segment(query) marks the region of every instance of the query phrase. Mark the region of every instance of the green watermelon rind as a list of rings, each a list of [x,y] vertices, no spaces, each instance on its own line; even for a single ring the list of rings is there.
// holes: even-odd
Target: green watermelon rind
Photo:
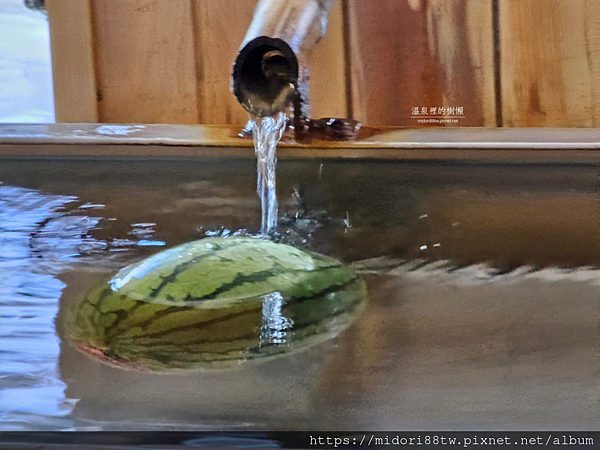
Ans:
[[[337,260],[321,255],[305,252],[290,246],[252,238],[240,237],[205,239],[182,245],[158,254],[141,262],[129,266],[119,272],[110,282],[113,289],[133,299],[173,305],[190,304],[197,301],[200,307],[212,308],[211,300],[234,301],[265,295],[276,290],[286,297],[309,296],[317,293],[324,280],[332,280],[337,277],[341,277],[338,283],[347,282],[354,274]],[[318,284],[313,290],[313,283]]]
[[[273,291],[257,294],[250,288],[251,295],[225,295],[212,298],[189,298],[168,300],[145,297],[125,285],[115,287],[115,280],[122,280],[139,267],[156,265],[162,257],[164,262],[178,256],[182,251],[191,253],[189,261],[193,260],[198,253],[188,251],[207,241],[231,249],[235,246],[221,238],[186,244],[167,251],[141,262],[125,268],[115,277],[92,288],[84,299],[71,308],[67,327],[71,341],[81,350],[101,357],[104,362],[126,368],[157,371],[224,368],[237,366],[242,361],[268,358],[310,347],[331,338],[349,325],[362,309],[366,295],[366,284],[349,269],[334,259],[265,241],[258,242],[258,247],[268,246],[267,250],[273,253],[273,244],[282,256],[295,252],[299,256],[285,267],[284,274],[296,273],[299,263],[309,267],[301,277],[289,276],[286,280],[291,283],[278,290],[284,299],[282,314],[294,322],[289,346],[261,346],[259,332],[262,321],[262,307],[264,296]],[[257,247],[256,240],[249,238],[229,238],[240,246],[250,243]],[[137,284],[142,287],[142,292],[148,292],[148,286]]]

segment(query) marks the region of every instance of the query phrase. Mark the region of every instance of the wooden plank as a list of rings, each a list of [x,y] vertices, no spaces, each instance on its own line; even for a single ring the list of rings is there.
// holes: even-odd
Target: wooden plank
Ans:
[[[312,118],[332,117],[337,118],[349,118],[347,99],[346,69],[344,30],[343,1],[337,0],[330,13],[328,28],[326,34],[318,44],[309,62],[309,92]]]
[[[585,21],[584,25],[585,33],[586,59],[591,73],[592,93],[591,99],[592,119],[592,127],[596,128],[600,127],[600,2],[590,0],[585,3]]]
[[[97,98],[93,48],[93,38],[91,28],[91,9],[89,0],[48,0],[46,3],[48,15],[51,45],[55,112],[56,122],[98,122]]]
[[[348,0],[347,4],[350,33],[350,61],[352,73],[352,101],[354,118],[373,126],[419,126],[417,120],[411,119],[412,107],[463,107],[465,118],[458,121],[458,126],[495,126],[495,120],[492,0],[401,0],[378,0],[375,8],[371,0]]]
[[[441,105],[464,106],[465,112],[465,121],[459,121],[459,126],[496,126],[496,110],[494,81],[495,73],[495,64],[493,50],[493,14],[492,1],[488,0],[429,0],[427,10],[429,43],[436,65],[440,67],[442,75],[439,80],[443,96]]]
[[[505,126],[600,127],[600,3],[596,0],[501,0],[500,5],[502,105]]]
[[[197,123],[199,119],[196,94],[196,76],[190,0],[93,0],[93,14],[96,43],[96,62],[99,97],[99,121],[111,123]]]
[[[252,19],[257,0],[221,0],[217,2],[213,0],[192,0],[194,5],[196,53],[195,53],[198,81],[197,89],[200,124],[229,124],[244,125],[248,120],[248,114],[237,101],[230,90],[230,80],[232,67],[247,29]]]

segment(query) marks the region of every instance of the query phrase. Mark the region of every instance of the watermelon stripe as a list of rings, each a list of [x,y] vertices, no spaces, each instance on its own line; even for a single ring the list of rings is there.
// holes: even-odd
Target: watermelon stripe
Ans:
[[[240,317],[247,313],[254,314],[257,309],[249,309],[237,313],[224,316],[208,321],[200,321],[187,325],[183,327],[171,328],[169,330],[161,331],[143,335],[144,338],[159,338],[164,337],[171,333],[194,329],[199,326],[213,325],[221,322],[225,322],[233,318]],[[336,292],[349,286],[356,281],[357,277],[342,285],[338,285],[332,286],[310,297],[292,298],[286,302],[285,308],[289,308],[307,301],[315,300],[328,294]],[[143,330],[156,320],[167,316],[172,313],[186,311],[190,307],[180,306],[172,306],[155,314],[141,323],[135,325]],[[107,329],[104,333],[108,334],[111,329]]]
[[[222,286],[209,295],[199,298],[195,298],[188,295],[185,301],[198,301],[214,299],[219,294],[247,282],[253,282],[264,281],[273,275],[273,268],[267,271],[261,272],[248,276],[238,275],[234,281],[226,285]],[[286,301],[286,304],[298,304],[315,299],[321,296],[338,291],[352,284],[358,277],[354,277],[346,283],[341,285],[334,285],[309,297],[293,297]],[[139,324],[134,325],[143,329],[156,320],[167,316],[172,313],[186,311],[189,307],[181,306],[172,306],[155,314]],[[132,312],[144,303],[138,301],[135,306],[129,311],[121,311],[116,322],[103,331],[108,335],[124,319],[128,318]],[[206,322],[200,321],[190,326],[196,326],[202,324],[210,324],[228,320],[233,315],[223,316],[223,317]],[[311,272],[321,272],[329,269],[331,267],[326,267]],[[253,310],[247,310],[243,312],[255,311]],[[180,330],[177,328],[171,331]],[[111,292],[110,288],[106,290]]]
[[[163,371],[204,367],[208,369],[234,365],[240,361],[261,358],[267,359],[316,345],[336,335],[353,322],[365,305],[366,285],[353,271],[335,259],[263,240],[245,238],[218,239],[194,242],[126,267],[114,277],[119,283],[100,284],[88,293],[79,304],[71,306],[67,330],[78,347],[95,350],[90,353],[107,362],[134,369]],[[282,297],[281,314],[292,320],[285,333],[285,343],[272,342],[268,325],[266,295],[277,291]]]
[[[140,306],[144,304],[144,302],[136,301],[136,303],[131,309],[127,310],[120,310],[117,318],[116,322],[109,327],[105,329],[105,331],[106,335],[110,334],[110,332],[114,329],[119,326],[122,321],[130,317],[132,313],[134,313]]]
[[[212,325],[216,324],[220,322],[225,322],[233,318],[237,318],[249,313],[256,314],[256,309],[242,311],[239,313],[229,315],[208,321],[202,321],[184,326],[163,331],[133,337],[129,340],[135,340],[136,337],[149,338],[162,338],[167,336],[172,333],[183,331],[192,330],[199,326]],[[339,310],[322,318],[320,322],[310,322],[306,324],[295,324],[292,328],[292,332],[301,331],[310,327],[318,325],[320,323],[329,321],[331,318],[339,316],[345,313],[352,313],[356,308],[351,308],[361,303],[362,299],[359,295],[356,300],[346,305],[346,308]],[[317,295],[309,298],[304,298],[293,304],[286,304],[286,308],[293,307],[294,304],[298,304],[308,300],[316,300],[319,296]],[[154,346],[162,346],[166,344],[158,343],[140,344],[135,345],[147,348]],[[229,340],[222,340],[216,342],[220,343],[233,342],[242,338],[237,338]],[[197,342],[192,344],[182,344],[182,346],[193,345],[198,345]],[[339,288],[342,289],[352,283],[348,283]],[[327,290],[326,295],[334,291]],[[258,338],[258,335],[253,336]]]
[[[318,322],[310,322],[303,324],[301,323],[297,325],[295,324],[292,331],[300,331],[310,327],[311,326],[316,326],[324,322],[328,322],[332,318],[340,316],[346,313],[350,313],[354,312],[356,308],[351,308],[359,305],[362,303],[362,299],[357,296],[357,300],[346,305],[346,308],[338,310],[330,314],[323,318]]]
[[[231,282],[223,284],[207,295],[200,297],[192,297],[189,293],[185,300],[186,301],[197,301],[212,300],[221,294],[246,283],[256,283],[265,281],[277,275],[276,268],[273,268],[260,272],[256,272],[250,275],[237,274],[235,278]]]
[[[97,314],[102,314],[100,310],[99,301],[92,302],[90,299],[86,297],[81,304],[77,307],[77,312],[81,311],[83,307],[87,304],[91,306],[92,311],[99,313]],[[101,333],[102,330],[98,328],[99,324],[94,320],[93,321],[93,314],[89,319],[93,328],[96,333]],[[100,293],[100,298],[104,298],[110,291],[110,289],[105,289]]]
[[[265,345],[248,348],[248,341],[256,340],[258,336],[253,334],[247,337],[251,339],[243,339],[247,336],[227,341],[220,341],[215,344],[233,343],[239,341],[243,348],[214,351],[178,352],[178,350],[198,346],[198,343],[180,344],[165,344],[161,345],[149,344],[139,344],[133,343],[133,349],[142,347],[147,350],[151,350],[154,346],[156,351],[147,353],[143,351],[137,354],[133,353],[133,359],[114,353],[115,349],[107,349],[104,354],[115,361],[131,365],[132,363],[140,369],[144,367],[151,370],[166,369],[186,369],[195,363],[208,367],[217,365],[221,363],[225,364],[243,360],[250,360],[275,357],[287,353],[291,350],[285,346]],[[336,312],[316,323],[310,323],[300,326],[295,326],[293,330],[295,339],[291,343],[292,348],[297,343],[306,342],[309,338],[321,335],[331,318],[336,317],[351,316],[362,302],[362,297],[357,296],[357,300],[347,305],[345,309]],[[301,335],[302,330],[306,333]]]
[[[138,327],[143,330],[156,320],[166,317],[174,313],[183,312],[192,312],[195,308],[192,306],[171,306],[154,314],[140,323],[132,323],[131,327]],[[213,323],[221,320],[225,321],[234,315],[226,315],[209,321],[200,321],[194,324],[199,325],[205,323]],[[130,318],[133,311],[143,305],[148,304],[144,302],[138,302],[131,310],[127,312],[122,319]],[[121,320],[104,331],[108,335],[113,329],[113,328],[118,326]],[[257,309],[247,309],[242,312],[254,311]],[[152,335],[143,335],[147,337]],[[178,330],[178,328],[172,330]]]
[[[106,336],[109,336],[111,332],[117,328],[123,321],[130,317],[133,312],[144,303],[138,301],[131,309],[127,310],[119,310],[117,313],[117,318],[115,322],[109,327],[105,328],[104,332]]]
[[[175,350],[180,350],[184,348],[195,346],[209,346],[212,344],[227,344],[241,341],[256,340],[259,336],[255,333],[243,335],[233,339],[214,341],[205,341],[181,344],[169,343],[158,343],[154,342],[150,343],[131,343],[137,347],[142,347],[146,349],[157,348],[171,348]],[[228,353],[235,349],[230,349],[226,351],[216,352],[207,350],[207,352],[216,354],[221,353]],[[119,344],[121,345],[129,341],[119,341]],[[148,338],[148,335],[144,335],[143,338]]]
[[[108,287],[102,291],[96,303],[95,308],[99,309],[101,306],[102,301],[105,299],[113,292],[111,288],[109,287]]]
[[[80,306],[80,307],[87,303],[88,304],[92,307],[94,311],[101,313],[99,304],[101,300],[107,296],[111,291],[110,288],[108,288],[101,291],[99,298],[94,298],[94,302],[91,301],[90,297],[86,297],[82,302]]]
[[[193,314],[198,308],[191,306],[170,306],[165,309],[159,311],[141,322],[137,323],[134,322],[129,325],[132,327],[140,328],[143,330],[157,320],[167,317],[172,314],[181,312]],[[232,317],[236,317],[236,315],[230,314],[218,317],[214,319],[195,322],[196,323],[190,325],[211,324],[221,321],[225,321]],[[129,314],[135,309],[148,303],[142,302],[138,302],[134,308],[127,313],[126,319],[131,317]],[[250,309],[245,309],[236,314],[242,314],[248,312],[254,312],[257,308],[252,308]],[[175,331],[181,329],[181,328],[169,329]],[[106,335],[113,329],[107,329]],[[146,334],[142,336],[151,336],[153,335]],[[114,326],[118,326],[117,322]],[[163,332],[155,332],[159,334]]]
[[[185,299],[185,301],[198,301],[213,300],[219,295],[223,293],[247,283],[253,283],[262,282],[278,275],[282,272],[293,273],[302,273],[313,274],[340,267],[341,266],[330,266],[316,269],[311,271],[307,271],[303,269],[291,270],[285,268],[279,264],[275,263],[273,267],[267,270],[254,273],[251,275],[238,274],[231,282],[221,285],[212,292],[202,297],[193,297],[189,294]]]
[[[244,241],[232,241],[229,245],[219,244],[215,246],[212,250],[200,256],[193,258],[190,260],[177,266],[173,272],[165,277],[161,277],[162,279],[161,283],[151,291],[149,297],[153,299],[157,297],[161,290],[165,288],[168,285],[175,282],[178,275],[208,257],[213,256],[218,252],[238,246],[246,244]]]
[[[339,291],[349,286],[355,282],[359,277],[355,276],[348,281],[342,284],[335,284],[311,296],[307,297],[292,297],[288,300],[286,300],[286,305],[296,304],[300,304],[306,301],[310,301],[322,296]]]
[[[342,317],[345,315],[351,315],[355,312],[357,308],[347,308],[335,312],[326,318],[316,323],[310,323],[298,326],[294,326],[291,330],[295,338],[291,344],[292,346],[299,337],[303,341],[311,337],[322,333],[321,329],[323,324],[329,322],[331,318],[338,317]],[[160,348],[165,351],[169,351],[168,349],[175,351],[194,346],[203,345],[209,346],[212,342],[203,341],[203,342],[183,344],[135,343],[135,347],[142,347],[145,349]],[[249,348],[243,348],[238,350],[249,351],[252,353],[258,353],[258,348],[281,348],[281,351],[273,354],[281,353],[285,353],[289,350],[278,344],[267,344],[259,347]],[[235,339],[213,342],[216,344],[223,344],[232,343],[237,341],[241,342],[260,338],[256,333],[251,335],[245,335]],[[205,355],[226,355],[236,351],[236,349],[230,349],[221,351],[206,351]],[[361,302],[360,297],[358,300],[347,306],[358,306]],[[312,330],[311,332],[298,337],[298,332]],[[201,358],[208,362],[213,361],[216,359]],[[237,354],[230,359],[240,359]],[[260,357],[263,355],[257,354],[253,357]],[[149,337],[148,334],[143,337]]]
[[[255,314],[258,308],[254,309],[251,309],[228,315],[213,319],[209,321],[201,321],[191,324],[176,328],[170,328],[164,331],[159,331],[152,333],[142,335],[136,337],[151,338],[159,338],[164,337],[171,333],[181,331],[192,330],[196,328],[201,325],[203,326],[208,325],[213,325],[221,322],[225,322],[233,318],[237,318],[250,313]],[[146,327],[149,324],[145,324]],[[153,321],[154,319],[150,319]]]
[[[143,330],[147,328],[153,322],[159,319],[167,316],[172,313],[177,312],[185,311],[189,309],[184,306],[171,306],[166,309],[160,311],[154,314],[147,319],[135,325],[135,327],[139,327]]]

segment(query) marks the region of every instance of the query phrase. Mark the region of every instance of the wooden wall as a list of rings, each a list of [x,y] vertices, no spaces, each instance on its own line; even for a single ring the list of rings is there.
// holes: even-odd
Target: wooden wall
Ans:
[[[505,126],[600,127],[600,2],[596,0],[500,0],[501,35],[501,63],[502,103]]]
[[[428,126],[411,117],[414,107],[463,107],[464,117],[458,120],[457,126],[535,126],[598,127],[600,122],[600,3],[596,0],[337,0],[326,36],[313,57],[310,69],[312,117],[353,117],[372,126]],[[68,122],[244,124],[248,116],[229,91],[231,66],[250,21],[257,0],[48,0],[55,86],[56,120]]]
[[[352,68],[352,99],[353,113],[358,119],[374,125],[418,125],[417,121],[411,118],[412,107],[464,107],[465,117],[459,125],[470,126],[495,126],[494,73],[492,11],[492,0],[439,0],[419,1],[377,0],[377,8],[372,0],[348,0],[350,31],[350,56]]]

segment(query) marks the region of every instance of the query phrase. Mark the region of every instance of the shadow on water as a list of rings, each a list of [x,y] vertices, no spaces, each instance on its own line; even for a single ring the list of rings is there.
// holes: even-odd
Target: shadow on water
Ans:
[[[4,161],[0,167],[0,197],[2,340],[3,389],[0,400],[4,423],[15,429],[399,429],[597,429],[598,267],[596,166],[521,166],[417,164],[384,162],[282,161],[277,170],[283,240],[350,263],[378,262],[381,256],[405,262],[389,271],[366,277],[369,303],[355,324],[326,343],[259,364],[243,364],[227,371],[159,374],[113,367],[88,356],[56,338],[53,320],[58,311],[57,330],[62,337],[66,311],[84,297],[94,285],[112,276],[118,268],[159,251],[161,242],[169,248],[225,229],[259,231],[260,209],[255,193],[256,181],[252,161],[191,160],[187,161],[45,161],[43,171],[36,162]],[[255,326],[262,325],[262,314],[257,314]]]

